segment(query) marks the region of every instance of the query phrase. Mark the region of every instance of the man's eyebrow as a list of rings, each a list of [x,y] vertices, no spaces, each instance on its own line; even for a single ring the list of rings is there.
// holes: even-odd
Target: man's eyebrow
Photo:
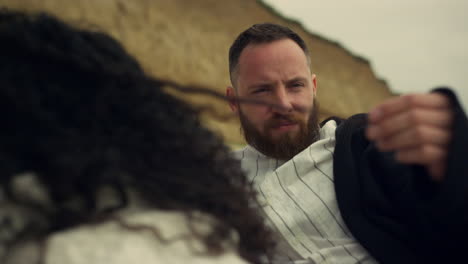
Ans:
[[[296,77],[294,78],[293,78],[287,81],[286,83],[289,84],[297,82],[305,82],[308,80],[304,77]]]

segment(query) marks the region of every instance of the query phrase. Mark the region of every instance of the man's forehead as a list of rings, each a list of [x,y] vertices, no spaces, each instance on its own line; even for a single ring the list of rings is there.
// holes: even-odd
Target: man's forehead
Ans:
[[[253,77],[259,81],[271,79],[267,74],[280,71],[284,73],[289,72],[288,78],[294,78],[309,74],[310,72],[307,58],[303,50],[293,41],[289,39],[284,39],[266,43],[250,44],[243,50],[239,59],[237,70],[238,77],[243,78],[249,77],[250,80]]]
[[[295,60],[296,62],[301,64],[304,63],[308,66],[308,58],[300,46],[291,39],[281,39],[266,43],[260,43],[250,44],[246,46],[240,54],[238,63],[237,67],[237,71],[244,66],[260,67],[267,63],[271,63],[273,59],[283,59]]]

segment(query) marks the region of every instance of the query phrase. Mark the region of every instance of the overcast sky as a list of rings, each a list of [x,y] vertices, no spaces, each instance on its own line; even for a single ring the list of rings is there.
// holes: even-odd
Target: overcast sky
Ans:
[[[352,53],[365,58],[370,61],[372,68],[379,78],[385,79],[393,91],[401,93],[416,92],[425,92],[436,86],[445,85],[454,88],[465,108],[468,109],[468,0],[462,0],[347,0],[263,0],[285,16],[299,21],[311,32],[316,33],[328,39],[338,42]]]

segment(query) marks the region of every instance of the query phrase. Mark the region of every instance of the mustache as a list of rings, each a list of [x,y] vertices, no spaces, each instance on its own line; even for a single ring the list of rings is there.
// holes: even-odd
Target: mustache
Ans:
[[[267,128],[272,128],[277,127],[286,123],[294,124],[298,124],[302,122],[302,120],[299,116],[298,114],[286,114],[288,115],[281,114],[277,114],[276,112],[276,114],[266,121],[265,126]]]

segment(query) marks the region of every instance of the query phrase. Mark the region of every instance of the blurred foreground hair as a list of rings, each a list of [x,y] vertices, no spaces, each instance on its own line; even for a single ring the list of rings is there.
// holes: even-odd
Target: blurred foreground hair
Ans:
[[[240,169],[240,164],[230,156],[230,150],[224,146],[221,140],[200,124],[198,113],[187,104],[164,92],[166,82],[150,78],[144,74],[137,61],[127,54],[119,43],[104,33],[81,30],[68,25],[46,14],[29,14],[1,9],[0,17],[0,189],[9,200],[45,214],[48,222],[45,227],[37,226],[22,235],[20,239],[41,239],[54,232],[64,230],[80,224],[94,222],[98,219],[108,219],[114,211],[126,207],[128,200],[127,188],[134,190],[152,208],[183,211],[189,220],[194,217],[194,212],[202,212],[214,217],[213,230],[207,234],[196,234],[208,248],[209,254],[222,253],[226,243],[236,246],[241,256],[252,263],[260,263],[273,246],[270,232],[260,215],[255,192]],[[33,173],[48,192],[53,209],[49,210],[15,195],[11,187],[15,178],[25,173]],[[99,208],[97,194],[102,187],[111,188],[119,198],[117,206]],[[232,229],[239,233],[239,241],[232,237]],[[20,237],[4,242],[11,246]]]

